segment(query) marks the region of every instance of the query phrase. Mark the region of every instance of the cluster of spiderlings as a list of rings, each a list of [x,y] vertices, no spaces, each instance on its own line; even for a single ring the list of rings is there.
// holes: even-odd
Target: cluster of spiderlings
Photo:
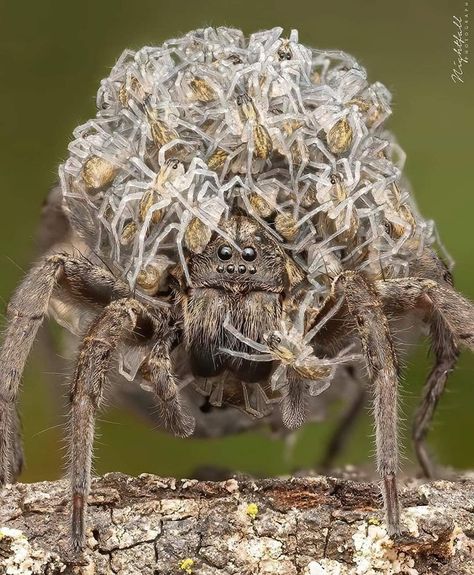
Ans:
[[[130,283],[145,289],[172,264],[181,262],[186,273],[186,253],[203,251],[213,232],[226,236],[219,225],[237,207],[258,220],[305,270],[316,294],[325,295],[331,278],[343,269],[362,269],[381,277],[405,275],[409,261],[420,253],[424,245],[435,242],[433,225],[419,217],[402,174],[404,155],[391,134],[382,127],[390,112],[391,95],[381,83],[368,84],[365,70],[350,56],[342,52],[311,49],[299,44],[296,30],[284,37],[280,28],[255,33],[248,40],[239,29],[205,28],[164,43],[161,47],[145,47],[137,52],[125,51],[99,89],[96,117],[75,130],[69,157],[60,170],[64,199],[74,225]],[[226,238],[237,250],[232,238]]]

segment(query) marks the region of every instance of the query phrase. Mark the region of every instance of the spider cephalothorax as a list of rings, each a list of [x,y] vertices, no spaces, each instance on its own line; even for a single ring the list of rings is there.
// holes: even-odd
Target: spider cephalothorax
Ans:
[[[342,389],[343,373],[350,375],[359,392],[348,412],[348,424],[361,406],[365,386],[373,393],[378,471],[381,475],[389,534],[399,534],[401,526],[396,480],[398,466],[397,399],[400,354],[391,332],[398,321],[426,324],[433,342],[436,364],[428,378],[412,431],[416,452],[426,474],[433,472],[423,441],[449,372],[455,365],[460,344],[474,348],[474,309],[453,287],[449,270],[436,254],[434,226],[419,215],[402,174],[403,154],[383,124],[390,113],[390,94],[381,83],[368,84],[365,70],[351,57],[341,52],[312,50],[298,43],[296,30],[283,39],[281,29],[265,30],[246,39],[238,29],[207,28],[138,52],[126,51],[99,90],[97,116],[76,130],[67,161],[60,167],[61,187],[53,190],[45,206],[43,235],[47,254],[32,268],[10,302],[4,342],[0,354],[0,481],[10,482],[21,470],[22,454],[16,403],[21,375],[37,331],[47,313],[82,338],[70,391],[71,408],[70,449],[72,499],[72,542],[77,551],[85,545],[85,513],[90,484],[95,415],[102,402],[105,380],[116,358],[120,374],[151,393],[162,426],[183,437],[195,430],[196,406],[185,400],[206,397],[205,407],[231,405],[259,419],[279,409],[280,424],[294,429],[312,415],[313,399]],[[357,378],[359,365],[368,378]]]
[[[247,217],[235,216],[225,222],[224,229],[235,242],[235,247],[231,246],[220,235],[211,241],[201,254],[192,254],[188,263],[192,285],[183,296],[183,327],[193,373],[201,377],[215,377],[227,368],[246,382],[258,381],[268,376],[271,365],[236,359],[221,352],[220,348],[224,347],[244,350],[245,346],[224,329],[225,317],[230,317],[232,323],[248,337],[260,342],[264,334],[275,329],[281,317],[285,286],[285,255],[273,239],[269,238],[260,226]]]

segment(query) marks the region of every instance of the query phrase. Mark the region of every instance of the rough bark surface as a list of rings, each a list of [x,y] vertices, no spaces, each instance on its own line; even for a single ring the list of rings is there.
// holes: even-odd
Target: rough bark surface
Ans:
[[[69,503],[66,483],[62,481],[7,486],[0,497],[0,574],[44,574],[75,573],[87,575],[115,574],[166,575],[237,575],[297,575],[442,574],[465,575],[474,573],[474,474],[466,475],[455,481],[422,482],[415,480],[406,481],[402,487],[404,533],[397,542],[389,540],[384,527],[381,496],[377,484],[348,479],[320,477],[258,480],[232,479],[221,483],[165,479],[149,475],[134,477],[113,473],[94,480],[89,505],[87,551],[79,564],[69,551]]]

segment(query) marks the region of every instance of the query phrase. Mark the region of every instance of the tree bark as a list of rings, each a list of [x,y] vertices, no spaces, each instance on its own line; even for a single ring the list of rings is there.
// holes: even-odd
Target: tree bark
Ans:
[[[381,495],[377,484],[344,478],[318,477],[262,480],[232,479],[222,482],[164,479],[149,475],[134,477],[113,473],[94,479],[89,503],[87,551],[79,560],[72,555],[69,546],[69,503],[66,481],[8,485],[0,496],[0,574],[66,574],[215,575],[324,575],[427,574],[472,575],[474,571],[474,474],[467,474],[454,481],[425,482],[406,479],[401,488],[404,533],[396,542],[388,538],[384,527]]]

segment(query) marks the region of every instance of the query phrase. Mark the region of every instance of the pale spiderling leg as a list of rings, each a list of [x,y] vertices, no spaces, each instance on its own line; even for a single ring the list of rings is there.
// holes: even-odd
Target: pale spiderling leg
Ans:
[[[230,348],[220,347],[219,350],[220,352],[229,354],[233,357],[235,357],[246,360],[256,362],[267,362],[275,360],[274,356],[268,353],[255,354],[239,351],[234,350]]]
[[[344,302],[344,298],[340,296],[331,306],[328,311],[320,316],[318,314],[316,324],[308,330],[304,337],[304,341],[308,342],[314,339],[315,335],[321,331],[328,322],[330,320],[340,311],[342,307]],[[333,298],[330,296],[331,300]]]
[[[262,353],[268,353],[268,347],[265,345],[257,342],[245,336],[240,332],[230,323],[230,319],[228,315],[227,315],[224,322],[223,327],[237,339],[251,348]]]

